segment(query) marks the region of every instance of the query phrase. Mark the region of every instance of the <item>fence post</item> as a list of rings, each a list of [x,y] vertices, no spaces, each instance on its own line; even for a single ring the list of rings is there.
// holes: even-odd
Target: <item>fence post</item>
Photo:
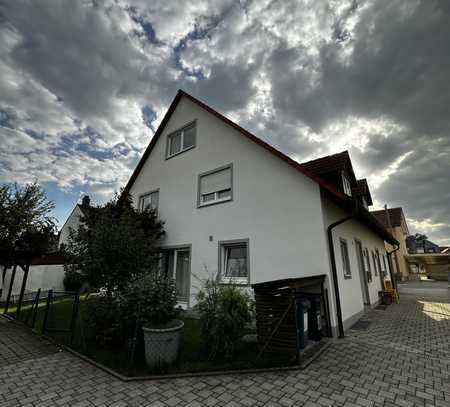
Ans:
[[[79,296],[78,292],[75,296],[72,311],[72,315],[70,327],[71,336],[70,339],[70,345],[72,345],[74,340],[76,325],[76,320],[79,309]]]
[[[12,273],[10,279],[10,285],[8,291],[7,298],[4,310],[4,314],[7,314],[8,309],[10,304],[10,300],[13,286],[16,272],[17,266],[17,264],[14,264],[12,271]]]
[[[35,300],[34,309],[33,307],[32,321],[31,328],[34,329],[35,327],[36,320],[37,316],[39,302],[41,289],[39,288],[36,295]]]
[[[45,311],[44,316],[42,327],[42,334],[45,334],[47,330],[48,318],[51,300],[52,299],[53,291],[51,288],[48,292]]]
[[[22,304],[25,290],[29,271],[29,264],[27,264],[24,269],[21,265],[24,272],[19,298],[19,300],[16,311],[16,320],[19,320]]]

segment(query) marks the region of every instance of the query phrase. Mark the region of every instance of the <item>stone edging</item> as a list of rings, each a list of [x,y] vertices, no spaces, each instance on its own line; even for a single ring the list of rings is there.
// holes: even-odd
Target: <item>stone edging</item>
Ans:
[[[59,343],[49,336],[30,329],[27,325],[14,319],[7,318],[9,321],[26,328],[29,332],[50,342],[58,348],[67,352],[90,364],[124,382],[131,382],[157,380],[167,380],[179,378],[204,377],[225,375],[248,374],[252,374],[278,372],[295,371],[304,370],[326,350],[336,340],[332,338],[322,338],[325,342],[321,347],[308,358],[302,361],[300,365],[279,367],[229,370],[216,371],[177,373],[173,374],[138,376],[132,377],[123,375],[108,367],[76,351],[65,345]]]
[[[302,370],[306,368],[316,359],[332,344],[333,340],[331,339],[325,339],[326,341],[322,347],[310,357],[302,362],[301,365],[280,367],[233,370],[213,371],[205,372],[177,373],[173,374],[157,375],[137,376],[133,377],[125,376],[108,367],[64,345],[58,345],[63,349],[69,353],[98,368],[124,382],[146,381],[155,380],[166,380],[179,378],[204,377],[225,375],[248,374],[279,372]]]

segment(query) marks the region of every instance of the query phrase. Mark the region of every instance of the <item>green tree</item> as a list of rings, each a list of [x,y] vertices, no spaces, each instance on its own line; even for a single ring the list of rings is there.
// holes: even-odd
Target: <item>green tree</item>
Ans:
[[[150,271],[155,260],[155,250],[157,242],[164,234],[163,223],[157,219],[157,213],[151,210],[139,211],[134,208],[130,197],[125,195],[118,195],[109,202],[103,206],[87,208],[78,230],[70,230],[68,246],[66,248],[66,273],[79,273],[84,281],[88,282],[93,289],[105,288],[110,295],[115,291],[122,291],[125,286],[133,277]]]
[[[56,234],[55,220],[50,214],[54,207],[54,203],[48,200],[44,191],[38,183],[34,182],[21,187],[17,183],[0,185],[0,263],[3,267],[3,278],[7,268],[20,266],[24,272],[21,291],[21,299],[25,288],[32,257],[48,252],[53,247],[56,241]]]
[[[55,243],[55,220],[50,214],[54,207],[54,203],[48,200],[44,191],[39,184],[35,183],[26,184],[23,188],[17,184],[7,184],[0,186],[0,264],[8,267],[14,264],[26,265],[32,257],[46,252]]]

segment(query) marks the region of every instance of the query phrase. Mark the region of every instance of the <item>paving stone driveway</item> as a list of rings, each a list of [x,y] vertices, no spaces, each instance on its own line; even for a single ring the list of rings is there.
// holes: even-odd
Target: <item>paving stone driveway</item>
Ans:
[[[347,406],[431,406],[450,407],[450,300],[445,297],[431,299],[403,294],[400,305],[393,305],[384,310],[373,310],[364,318],[371,322],[366,330],[352,330],[345,339],[337,340],[314,362],[306,370],[277,373],[253,374],[124,383],[67,353],[62,352],[11,323],[0,322],[0,406],[164,406]]]

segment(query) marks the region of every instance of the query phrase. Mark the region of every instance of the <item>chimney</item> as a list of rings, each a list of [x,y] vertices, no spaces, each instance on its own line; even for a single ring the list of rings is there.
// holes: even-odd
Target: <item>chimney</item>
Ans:
[[[84,208],[89,208],[90,206],[90,197],[87,195],[85,195],[82,199],[81,207],[82,206]]]

